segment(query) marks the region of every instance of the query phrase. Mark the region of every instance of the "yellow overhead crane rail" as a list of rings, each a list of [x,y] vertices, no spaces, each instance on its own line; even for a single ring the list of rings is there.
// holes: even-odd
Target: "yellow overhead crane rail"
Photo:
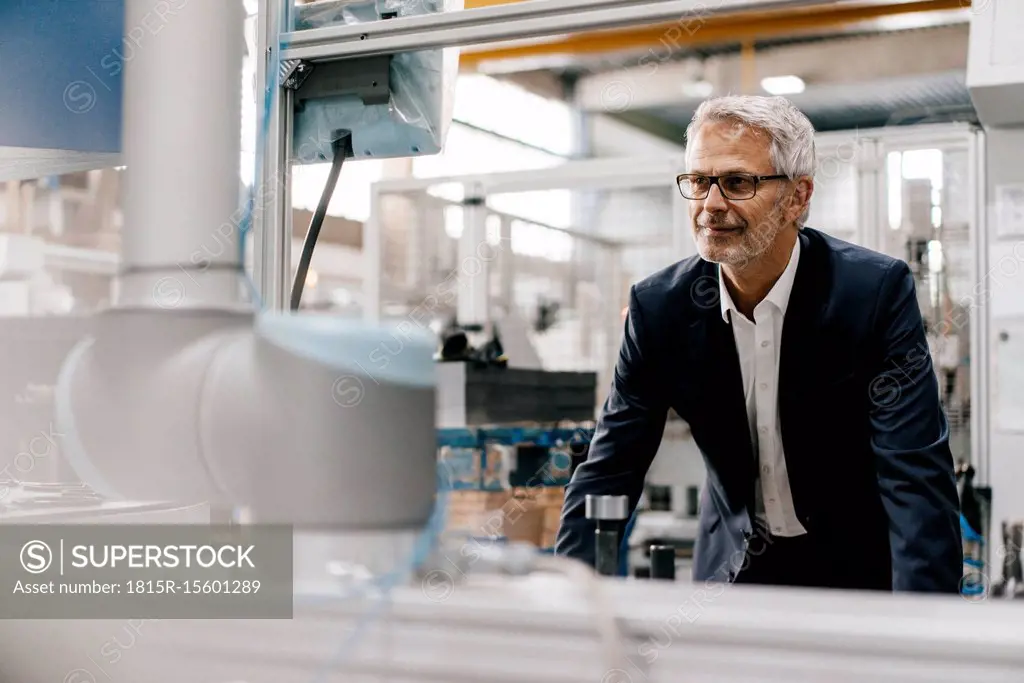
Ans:
[[[648,48],[673,49],[713,44],[734,43],[749,44],[757,40],[831,32],[841,28],[885,18],[919,13],[963,10],[971,8],[971,0],[918,0],[910,2],[859,4],[824,2],[819,6],[794,10],[767,12],[745,11],[734,14],[704,16],[698,11],[673,23],[619,30],[582,33],[554,39],[532,41],[528,43],[478,49],[464,48],[460,58],[461,69],[473,69],[485,62],[540,57],[586,55],[644,50]],[[463,0],[467,9],[506,4],[523,0]]]

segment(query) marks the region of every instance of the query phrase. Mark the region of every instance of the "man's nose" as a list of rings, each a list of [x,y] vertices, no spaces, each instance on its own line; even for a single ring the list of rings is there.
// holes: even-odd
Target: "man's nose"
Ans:
[[[704,210],[713,213],[728,211],[728,204],[717,184],[713,184],[709,189],[709,192],[704,201]]]

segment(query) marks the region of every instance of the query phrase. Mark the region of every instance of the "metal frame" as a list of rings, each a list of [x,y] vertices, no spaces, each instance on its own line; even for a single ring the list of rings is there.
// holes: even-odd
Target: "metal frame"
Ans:
[[[990,322],[988,306],[973,305],[970,310],[971,337],[970,341],[972,362],[971,373],[971,447],[978,485],[990,485],[990,419],[991,407],[990,380]],[[986,141],[984,132],[979,130],[971,138],[969,148],[969,169],[973,186],[969,195],[971,203],[969,210],[973,229],[969,231],[972,256],[972,280],[978,284],[989,272],[990,248],[987,212],[987,174]],[[990,550],[996,544],[989,543]]]
[[[291,32],[293,0],[259,0],[259,38],[258,93],[264,94],[269,84],[273,92],[269,126],[265,126],[262,110],[259,117],[259,131],[268,131],[260,172],[263,187],[258,196],[255,226],[256,250],[254,256],[255,279],[265,306],[271,310],[285,310],[290,282],[291,198],[289,163],[293,130],[293,94],[280,88],[278,76],[282,60],[330,61],[421,50],[549,36],[572,32],[619,28],[664,22],[678,22],[682,29],[716,15],[747,11],[769,11],[819,5],[821,0],[720,0],[712,7],[699,0],[537,0],[430,15],[406,17],[358,25]],[[379,257],[378,237],[366,229],[364,247],[371,260]],[[375,223],[372,216],[366,227],[372,228]],[[373,286],[368,284],[368,294],[373,295]]]
[[[259,0],[258,11],[257,100],[257,131],[268,131],[263,146],[261,165],[257,170],[260,182],[253,219],[254,235],[254,278],[264,305],[270,310],[281,311],[288,307],[291,280],[292,194],[290,162],[293,130],[294,92],[279,86],[281,60],[278,36],[291,26],[293,0]],[[269,88],[271,98],[268,122],[263,100]]]
[[[262,299],[271,310],[284,310],[291,276],[291,188],[289,168],[293,103],[292,93],[277,86],[281,60],[325,61],[554,35],[579,31],[608,29],[671,21],[700,21],[715,15],[747,10],[767,11],[817,4],[812,0],[722,0],[712,8],[696,0],[540,0],[432,15],[401,18],[357,26],[344,26],[297,32],[280,30],[291,25],[291,0],[260,0],[261,29],[258,80],[260,94],[273,79],[273,98],[268,128],[260,117],[260,130],[268,130],[261,172],[264,187],[257,217],[255,268]],[[631,160],[627,166],[615,159],[570,162],[549,171],[495,174],[473,177],[397,180],[377,184],[371,189],[371,218],[364,224],[363,241],[366,264],[364,294],[369,320],[380,319],[381,238],[377,205],[383,192],[420,190],[442,182],[475,183],[483,195],[536,189],[618,189],[658,185],[684,164],[682,153],[657,160]],[[881,211],[880,196],[870,190],[881,191],[885,173],[877,164],[885,146],[940,145],[967,141],[975,180],[972,234],[974,280],[986,271],[984,203],[976,193],[984,191],[984,141],[972,126],[949,124],[901,129],[877,129],[854,133],[874,165],[861,167],[859,209],[869,216],[872,204]],[[971,309],[972,349],[978,360],[972,369],[972,457],[976,460],[981,482],[986,481],[988,432],[987,321],[976,306]],[[684,201],[674,203],[673,247],[678,258],[692,254]],[[859,237],[868,247],[879,248],[881,236],[862,233]],[[277,52],[279,34],[285,48]],[[628,170],[640,167],[640,175]]]
[[[713,16],[747,10],[762,12],[822,4],[819,0],[720,0],[712,6],[698,0],[531,0],[527,2],[514,3],[433,15],[400,18],[355,26],[332,27],[291,33],[285,36],[284,58],[317,61],[390,54],[407,51],[453,47],[492,42],[542,37],[583,31],[611,29],[665,22],[679,22],[681,27],[690,22],[701,22]]]

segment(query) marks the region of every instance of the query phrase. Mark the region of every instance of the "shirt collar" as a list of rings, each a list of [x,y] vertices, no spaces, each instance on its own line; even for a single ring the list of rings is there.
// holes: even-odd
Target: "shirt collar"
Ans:
[[[795,279],[800,253],[800,239],[797,235],[788,265],[767,295],[762,303],[768,302],[774,305],[784,317],[786,312]],[[725,322],[729,323],[729,311],[734,310],[738,311],[726,285],[719,265],[719,283],[721,314]]]

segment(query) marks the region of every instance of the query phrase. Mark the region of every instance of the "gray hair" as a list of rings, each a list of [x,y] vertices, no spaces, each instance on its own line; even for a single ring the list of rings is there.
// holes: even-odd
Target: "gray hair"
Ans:
[[[809,119],[788,99],[778,96],[743,96],[729,95],[706,100],[699,106],[686,130],[686,141],[692,140],[702,125],[708,122],[730,121],[766,134],[770,141],[770,159],[776,173],[783,174],[793,179],[803,176],[813,176],[816,168],[815,131]],[[802,227],[809,214],[809,206],[796,222]]]

